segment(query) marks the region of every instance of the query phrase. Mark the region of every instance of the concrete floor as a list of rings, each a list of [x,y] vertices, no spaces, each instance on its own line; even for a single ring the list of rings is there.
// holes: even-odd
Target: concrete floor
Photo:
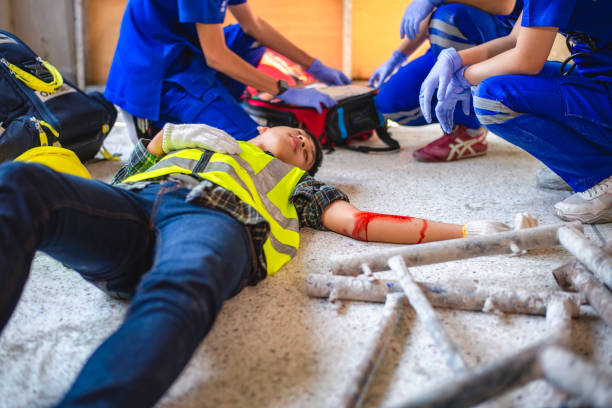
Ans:
[[[390,245],[361,243],[330,232],[304,230],[300,254],[276,275],[228,300],[208,337],[204,340],[186,369],[157,406],[168,407],[337,407],[381,315],[382,305],[353,302],[338,305],[304,295],[305,279],[311,273],[328,273],[329,257],[368,252]],[[440,129],[436,125],[418,128],[393,127],[392,133],[403,145],[399,154],[369,155],[340,150],[326,156],[318,178],[344,189],[359,208],[376,212],[397,213],[456,223],[477,219],[488,219],[511,222],[516,212],[531,212],[544,224],[558,222],[550,208],[570,193],[540,191],[535,188],[535,173],[542,167],[537,160],[495,136],[489,136],[490,150],[485,157],[443,164],[419,163],[412,159],[412,151],[437,137]],[[11,321],[0,338],[0,407],[47,407],[62,397],[92,351],[120,325],[128,304],[109,298],[70,270],[41,254],[36,258],[29,281]],[[453,376],[434,343],[411,309],[407,308],[371,384],[364,407],[391,406]],[[557,288],[550,271],[571,258],[561,247],[534,251],[522,257],[498,256],[413,268],[415,279],[436,282],[476,282],[480,284],[536,290]],[[546,331],[543,317],[508,316],[437,309],[445,326],[471,367],[490,362],[538,340]],[[573,350],[607,368],[612,368],[612,329],[593,317],[574,321]],[[549,407],[558,405],[567,397],[540,380],[482,406],[511,407]],[[119,121],[107,141],[109,150],[126,158],[131,146]],[[108,180],[121,163],[100,162],[87,165],[96,178]],[[612,239],[612,224],[584,228],[587,235],[599,242]]]

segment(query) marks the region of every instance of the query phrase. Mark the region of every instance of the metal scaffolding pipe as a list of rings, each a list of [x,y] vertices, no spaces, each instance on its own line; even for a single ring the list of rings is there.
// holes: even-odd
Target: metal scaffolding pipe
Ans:
[[[462,373],[467,369],[467,365],[438,318],[435,311],[417,283],[415,282],[401,257],[397,256],[389,259],[388,265],[396,272],[399,277],[399,282],[408,300],[425,326],[446,359],[448,366],[456,373]]]
[[[605,408],[612,407],[612,373],[599,368],[568,351],[560,347],[552,346],[544,349],[539,357],[541,369],[545,378],[554,385],[572,395],[579,397],[590,406]]]
[[[363,263],[373,271],[379,271],[384,270],[387,260],[394,256],[401,256],[408,267],[465,259],[483,256],[513,253],[518,251],[551,247],[559,244],[557,230],[568,225],[579,229],[583,228],[579,221],[570,223],[561,223],[476,237],[448,240],[416,245],[396,247],[372,253],[332,259],[330,266],[333,274],[344,275],[350,275],[361,274]]]
[[[593,307],[597,313],[608,325],[612,326],[612,293],[582,264],[576,260],[553,271],[553,275],[559,285],[563,288],[567,286],[566,283],[584,295],[589,304]]]
[[[342,406],[346,408],[351,408],[360,406],[366,393],[372,376],[396,327],[404,305],[404,295],[399,293],[394,293],[387,296],[380,321],[374,335],[374,339],[369,345],[365,353],[364,359],[360,363],[356,369],[356,374],[351,380],[342,398]]]
[[[581,232],[569,227],[559,228],[558,234],[560,243],[583,264],[609,288],[612,289],[612,257],[600,247],[585,237]]]
[[[581,295],[559,291],[542,291],[534,292],[496,287],[485,287],[476,285],[454,284],[437,284],[425,282],[416,282],[419,286],[429,301],[434,307],[476,311],[496,311],[504,313],[517,313],[524,314],[545,315],[549,300],[556,296],[566,298],[579,307],[581,303]],[[362,277],[356,277],[310,274],[306,282],[306,292],[310,297],[331,298],[342,300],[352,300],[372,302],[384,302],[388,293],[404,292],[398,281],[387,279],[370,279]]]
[[[470,371],[458,378],[454,378],[398,406],[402,408],[427,408],[440,407],[457,408],[473,406],[542,377],[542,371],[539,364],[539,354],[548,347],[566,339],[569,335],[569,325],[571,306],[564,298],[553,298],[551,306],[551,312],[547,314],[547,321],[551,329],[556,330],[552,335],[548,335],[545,339],[512,355],[485,366]]]

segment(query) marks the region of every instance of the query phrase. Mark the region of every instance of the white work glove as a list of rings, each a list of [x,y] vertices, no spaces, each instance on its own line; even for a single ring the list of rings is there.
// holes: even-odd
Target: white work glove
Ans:
[[[530,214],[526,213],[516,213],[514,221],[514,230],[518,230],[523,229],[537,227],[538,225],[538,221],[536,217]]]
[[[463,237],[469,237],[480,236],[503,232],[511,230],[509,226],[500,222],[481,220],[478,220],[472,221],[464,225],[463,230]],[[525,213],[516,213],[514,221],[514,230],[517,230],[539,226],[537,218],[532,215]]]
[[[224,131],[204,124],[176,124],[166,123],[163,128],[162,149],[164,153],[189,148],[202,148],[219,153],[232,154],[239,154],[243,151],[236,140]]]
[[[463,227],[463,237],[471,237],[487,235],[508,231],[511,229],[508,225],[500,222],[489,221],[483,220],[477,220],[466,223]]]

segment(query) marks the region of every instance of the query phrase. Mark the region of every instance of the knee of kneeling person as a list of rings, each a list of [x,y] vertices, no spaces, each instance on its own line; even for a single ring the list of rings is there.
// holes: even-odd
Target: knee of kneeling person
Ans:
[[[472,7],[458,3],[450,3],[448,4],[444,4],[438,7],[433,13],[430,22],[430,34],[432,33],[432,29],[444,31],[444,26],[438,26],[434,20],[441,21],[451,26],[455,27],[461,31],[462,24],[467,23],[475,24],[470,15],[470,9],[474,9]],[[456,35],[455,30],[450,29],[453,31],[445,34]]]
[[[395,111],[394,104],[395,99],[393,93],[392,89],[384,86],[384,84],[380,89],[378,94],[376,98],[376,106],[381,113],[384,114],[392,113]]]
[[[491,77],[482,81],[476,86],[472,88],[472,93],[474,98],[480,98],[494,100],[498,100],[500,95],[503,91],[500,86],[502,83],[497,79],[500,77]]]
[[[520,113],[514,110],[508,101],[509,97],[508,91],[505,85],[508,82],[506,76],[496,76],[484,80],[477,86],[473,89],[473,107],[480,123],[486,126],[494,124],[497,125],[501,124],[520,115]]]

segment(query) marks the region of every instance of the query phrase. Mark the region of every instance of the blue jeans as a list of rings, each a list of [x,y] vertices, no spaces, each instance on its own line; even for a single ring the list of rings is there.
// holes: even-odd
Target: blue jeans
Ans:
[[[185,202],[186,189],[174,183],[152,184],[138,192],[126,191],[103,183],[57,173],[41,165],[16,162],[0,165],[0,282],[0,328],[4,327],[14,309],[27,278],[35,251],[40,250],[73,268],[87,280],[119,296],[132,298],[125,321],[91,356],[59,407],[141,407],[153,405],[178,376],[212,325],[224,301],[239,292],[245,284],[251,268],[251,244],[244,226],[228,214]]]
[[[566,181],[577,192],[583,191],[612,175],[612,83],[596,81],[577,74],[562,77],[559,72],[560,63],[547,62],[540,74],[531,76],[525,75],[506,75],[491,77],[480,83],[474,91],[474,105],[480,121],[494,133],[525,150],[537,158]]]
[[[154,123],[161,129],[165,123],[204,123],[222,129],[238,140],[248,140],[258,135],[257,124],[242,108],[239,101],[246,86],[222,73],[218,72],[215,80],[202,95],[194,95],[177,83],[168,81],[164,81],[162,88],[162,95],[159,120]],[[239,25],[230,25],[223,30],[228,48],[254,67],[258,65],[265,51],[265,47],[257,45],[252,37],[246,34]]]
[[[377,106],[385,117],[407,126],[419,126],[427,124],[420,109],[419,100],[419,93],[421,85],[433,66],[440,52],[446,48],[453,47],[459,51],[491,40],[508,34],[512,28],[512,19],[497,17],[472,7],[460,4],[446,4],[437,8],[432,17],[429,30],[431,48],[422,56],[399,68],[397,72],[380,87],[377,99]],[[473,129],[481,127],[471,106],[469,116],[463,113],[462,108],[458,105],[454,114],[454,123],[461,124]],[[432,102],[434,108],[437,101],[437,97]],[[437,121],[434,114],[434,121]]]

